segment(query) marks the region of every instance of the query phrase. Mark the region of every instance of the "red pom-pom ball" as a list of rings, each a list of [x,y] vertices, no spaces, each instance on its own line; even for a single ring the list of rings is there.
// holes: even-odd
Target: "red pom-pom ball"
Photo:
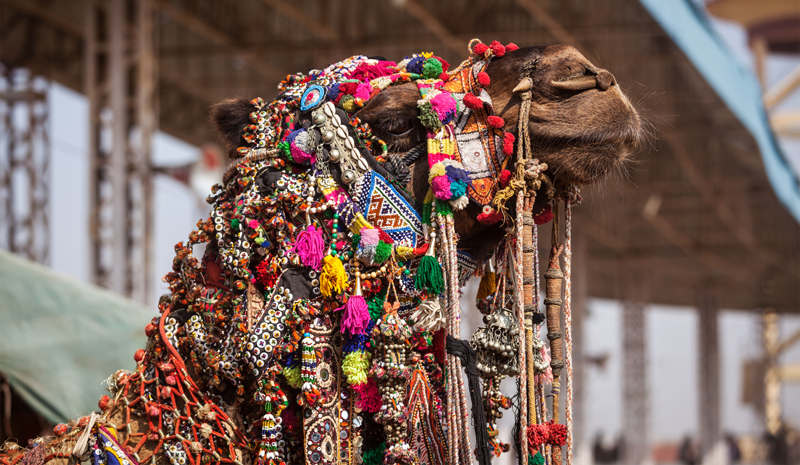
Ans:
[[[450,76],[445,72],[442,72],[439,77],[440,80],[445,82],[448,81]]]
[[[134,359],[137,363],[141,362],[144,359],[145,355],[145,351],[142,349],[140,349],[136,351],[134,355]]]
[[[490,79],[489,75],[485,72],[481,71],[483,72],[478,73],[477,79],[480,86],[485,87],[489,85],[490,83]]]
[[[486,44],[480,43],[476,45],[475,45],[473,49],[474,52],[478,55],[484,56],[485,52],[490,48]]]
[[[503,118],[496,116],[490,116],[486,119],[490,127],[495,128],[502,128],[505,124]]]
[[[497,41],[493,41],[490,46],[495,57],[501,57],[505,54],[506,48],[501,43]]]
[[[503,151],[506,156],[510,156],[513,152],[514,148],[515,136],[510,133],[505,133],[503,140]]]
[[[151,337],[156,334],[156,333],[158,329],[157,325],[151,322],[152,323],[147,324],[145,328],[145,332],[147,337]]]
[[[100,399],[98,403],[98,407],[99,407],[101,411],[105,411],[109,408],[110,400],[109,396],[105,395],[103,395]]]
[[[519,49],[519,46],[512,42],[512,43],[507,44],[505,48],[507,52],[508,51],[513,51]]]
[[[549,422],[549,441],[550,443],[558,446],[562,446],[566,444],[566,439],[567,433],[565,425],[557,423],[552,423],[552,419],[550,424]]]
[[[501,171],[499,178],[499,182],[502,188],[508,187],[507,186],[511,178],[512,174],[509,170],[505,169]]]
[[[463,99],[464,104],[469,108],[473,110],[478,110],[483,108],[483,102],[477,97],[471,93],[467,93]]]
[[[553,214],[552,209],[550,204],[547,204],[544,208],[539,214],[534,217],[534,223],[538,225],[546,224],[553,219]]]

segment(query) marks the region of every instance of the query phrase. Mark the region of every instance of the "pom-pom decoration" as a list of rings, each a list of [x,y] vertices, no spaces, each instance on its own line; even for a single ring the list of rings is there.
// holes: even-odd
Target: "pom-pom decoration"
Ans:
[[[463,101],[466,107],[472,110],[479,110],[483,108],[483,101],[472,93],[468,93],[464,95]]]

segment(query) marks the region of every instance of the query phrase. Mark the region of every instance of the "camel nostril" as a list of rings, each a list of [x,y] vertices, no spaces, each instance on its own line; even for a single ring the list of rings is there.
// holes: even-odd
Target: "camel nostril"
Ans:
[[[605,70],[601,70],[596,77],[597,86],[601,91],[605,91],[611,86],[616,84],[616,81],[613,75],[609,72]]]

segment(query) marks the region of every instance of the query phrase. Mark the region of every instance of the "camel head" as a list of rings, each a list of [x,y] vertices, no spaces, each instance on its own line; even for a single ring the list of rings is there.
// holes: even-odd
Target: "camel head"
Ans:
[[[629,101],[610,72],[594,65],[572,46],[552,45],[543,47],[528,47],[506,52],[502,57],[492,59],[486,67],[490,82],[485,89],[491,99],[495,114],[505,120],[504,130],[516,136],[521,100],[520,91],[513,91],[522,81],[528,79],[532,97],[529,114],[529,130],[533,152],[531,156],[548,165],[548,173],[557,185],[576,184],[585,185],[600,181],[628,158],[643,138],[643,126],[637,111]],[[425,130],[418,118],[419,91],[411,82],[386,89],[368,102],[356,115],[368,123],[374,132],[388,143],[391,153],[403,153],[425,140]]]

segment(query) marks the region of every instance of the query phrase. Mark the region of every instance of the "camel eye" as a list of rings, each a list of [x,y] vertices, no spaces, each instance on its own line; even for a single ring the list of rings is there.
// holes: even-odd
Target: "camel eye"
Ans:
[[[413,129],[413,125],[409,120],[402,119],[395,122],[391,122],[385,129],[388,133],[394,136],[403,136],[409,133]]]

